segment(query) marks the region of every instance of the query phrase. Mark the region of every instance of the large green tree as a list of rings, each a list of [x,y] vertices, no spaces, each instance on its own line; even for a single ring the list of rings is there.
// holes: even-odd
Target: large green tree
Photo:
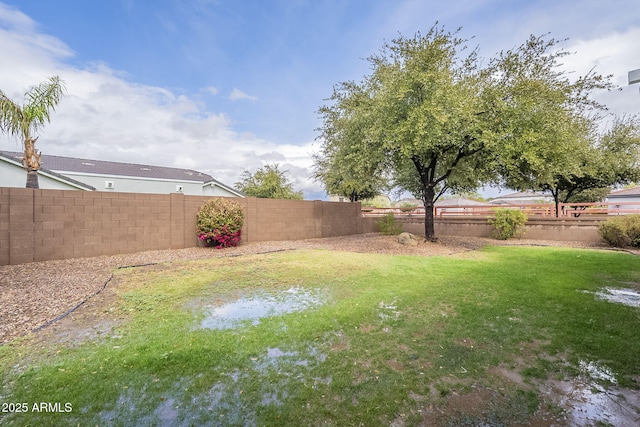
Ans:
[[[434,239],[434,204],[447,191],[458,192],[475,190],[482,182],[500,182],[499,173],[509,174],[511,181],[537,174],[547,158],[554,159],[567,151],[572,144],[557,145],[573,135],[572,131],[583,126],[589,111],[598,107],[588,97],[590,90],[607,86],[606,79],[593,73],[570,82],[558,68],[563,53],[548,53],[557,43],[542,37],[532,37],[519,47],[501,53],[483,66],[475,50],[467,50],[467,41],[435,25],[426,35],[418,34],[411,38],[401,36],[384,46],[379,54],[369,58],[373,72],[359,83],[348,82],[337,85],[328,105],[321,107],[324,137],[334,135],[333,129],[358,128],[359,138],[330,138],[325,144],[349,145],[341,151],[349,154],[349,162],[371,173],[391,176],[395,185],[409,191],[422,200],[425,207],[425,238]],[[342,153],[333,148],[330,153]]]
[[[432,240],[435,236],[433,214],[434,202],[448,190],[472,190],[491,173],[484,155],[485,139],[480,124],[489,115],[483,82],[483,73],[478,67],[476,51],[472,51],[463,57],[465,40],[434,26],[425,36],[418,34],[412,38],[400,37],[385,45],[379,54],[369,58],[374,72],[358,84],[350,82],[337,85],[331,98],[332,103],[321,108],[324,134],[339,121],[351,122],[363,127],[359,130],[363,135],[355,145],[350,139],[337,142],[351,144],[348,150],[354,168],[366,163],[365,170],[377,176],[391,176],[395,185],[409,191],[422,200],[425,207],[425,237]]]
[[[4,92],[0,90],[0,130],[13,136],[22,137],[24,153],[23,165],[27,172],[26,188],[39,188],[37,171],[41,168],[41,155],[34,146],[38,138],[35,134],[46,123],[50,122],[50,113],[54,111],[65,91],[65,84],[58,76],[54,76],[25,92],[23,105],[20,105],[9,98]]]
[[[235,183],[235,188],[250,197],[265,198],[288,199],[303,200],[303,192],[293,190],[293,185],[286,176],[286,171],[280,170],[277,163],[272,165],[266,165],[253,173],[247,170],[244,171],[239,182]]]

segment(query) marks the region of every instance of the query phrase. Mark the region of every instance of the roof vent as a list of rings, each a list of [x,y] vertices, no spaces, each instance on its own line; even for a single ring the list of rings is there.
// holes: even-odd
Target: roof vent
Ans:
[[[105,188],[108,189],[113,189],[115,188],[115,184],[114,181],[105,181]]]
[[[82,165],[93,166],[96,164],[94,163],[86,162],[82,162]]]
[[[152,169],[145,167],[140,168],[140,169],[145,171],[149,171]]]

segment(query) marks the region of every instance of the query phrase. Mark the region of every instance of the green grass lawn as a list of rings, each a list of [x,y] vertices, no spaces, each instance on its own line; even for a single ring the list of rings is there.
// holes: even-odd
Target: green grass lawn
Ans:
[[[580,364],[593,362],[609,369],[618,385],[637,390],[640,371],[640,309],[599,300],[593,294],[604,286],[627,288],[640,282],[640,258],[624,253],[553,248],[490,247],[454,257],[411,257],[308,250],[178,263],[117,271],[113,287],[118,296],[98,314],[101,319],[121,319],[107,335],[69,345],[28,337],[0,347],[0,370],[2,378],[0,425],[246,425],[337,426],[418,425],[430,420],[442,425],[524,425],[540,411],[557,415],[562,410],[546,399],[534,385],[551,378],[568,378],[579,373]],[[295,296],[310,296],[310,301],[284,312],[215,329],[202,327],[214,309],[242,298],[260,297],[269,303]],[[472,408],[454,403],[465,396],[478,396],[483,403]],[[513,371],[524,378],[522,383],[494,374],[497,368]]]

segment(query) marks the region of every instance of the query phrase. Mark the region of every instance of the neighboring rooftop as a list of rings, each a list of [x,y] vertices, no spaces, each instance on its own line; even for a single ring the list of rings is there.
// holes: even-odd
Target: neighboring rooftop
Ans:
[[[608,198],[613,197],[629,197],[640,196],[640,186],[634,186],[636,187],[622,189],[613,191],[607,196]]]
[[[436,202],[436,206],[478,206],[485,205],[488,203],[475,200],[462,197],[452,197],[445,199],[440,199]]]
[[[538,198],[548,198],[549,196],[543,193],[534,192],[530,191],[527,191],[523,192],[519,192],[511,193],[503,195],[499,195],[493,199],[508,199],[529,198],[535,197]]]
[[[51,171],[87,174],[110,175],[162,179],[192,181],[205,183],[215,180],[210,175],[188,169],[184,169],[128,163],[115,162],[49,155],[43,154],[41,163],[43,168]],[[20,152],[2,152],[5,154],[17,159],[22,160],[24,154]]]

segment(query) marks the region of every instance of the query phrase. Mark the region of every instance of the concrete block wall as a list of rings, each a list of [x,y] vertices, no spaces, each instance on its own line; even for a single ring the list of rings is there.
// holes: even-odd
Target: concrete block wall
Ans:
[[[199,242],[195,234],[196,216],[200,207],[209,197],[178,194],[154,194],[87,192],[68,190],[47,190],[16,188],[0,188],[0,265],[16,264],[37,261],[129,253],[147,250],[176,249],[198,246]],[[359,203],[349,203],[243,198],[236,198],[245,211],[245,222],[242,232],[242,242],[252,242],[276,240],[296,240],[312,238],[330,237],[379,231],[374,217],[362,217]],[[597,232],[598,224],[607,218],[587,219],[532,218],[527,222],[525,238],[534,239],[597,242],[600,238]],[[488,237],[491,230],[486,218],[465,216],[436,219],[435,226],[436,235]],[[419,235],[424,235],[424,217],[398,215],[396,219],[403,225],[404,230]]]
[[[137,252],[147,250],[172,249],[196,247],[199,243],[195,233],[197,211],[210,196],[187,196],[180,194],[156,194],[85,192],[69,190],[48,190],[17,188],[0,188],[0,265],[17,264],[29,262]],[[245,198],[236,198],[245,211],[245,224],[242,231],[242,241],[294,240],[362,233],[360,204],[313,201],[303,201]]]
[[[560,219],[552,218],[529,218],[525,226],[525,232],[522,238],[539,240],[574,241],[595,243],[601,241],[598,231],[599,224],[607,219],[606,216],[597,218],[564,218]],[[488,218],[463,216],[459,217],[449,217],[436,219],[434,226],[436,236],[441,235],[477,237],[490,237],[492,227],[488,222]],[[424,235],[424,218],[414,216],[405,218],[398,216],[395,220],[403,225],[403,230],[418,235]]]

